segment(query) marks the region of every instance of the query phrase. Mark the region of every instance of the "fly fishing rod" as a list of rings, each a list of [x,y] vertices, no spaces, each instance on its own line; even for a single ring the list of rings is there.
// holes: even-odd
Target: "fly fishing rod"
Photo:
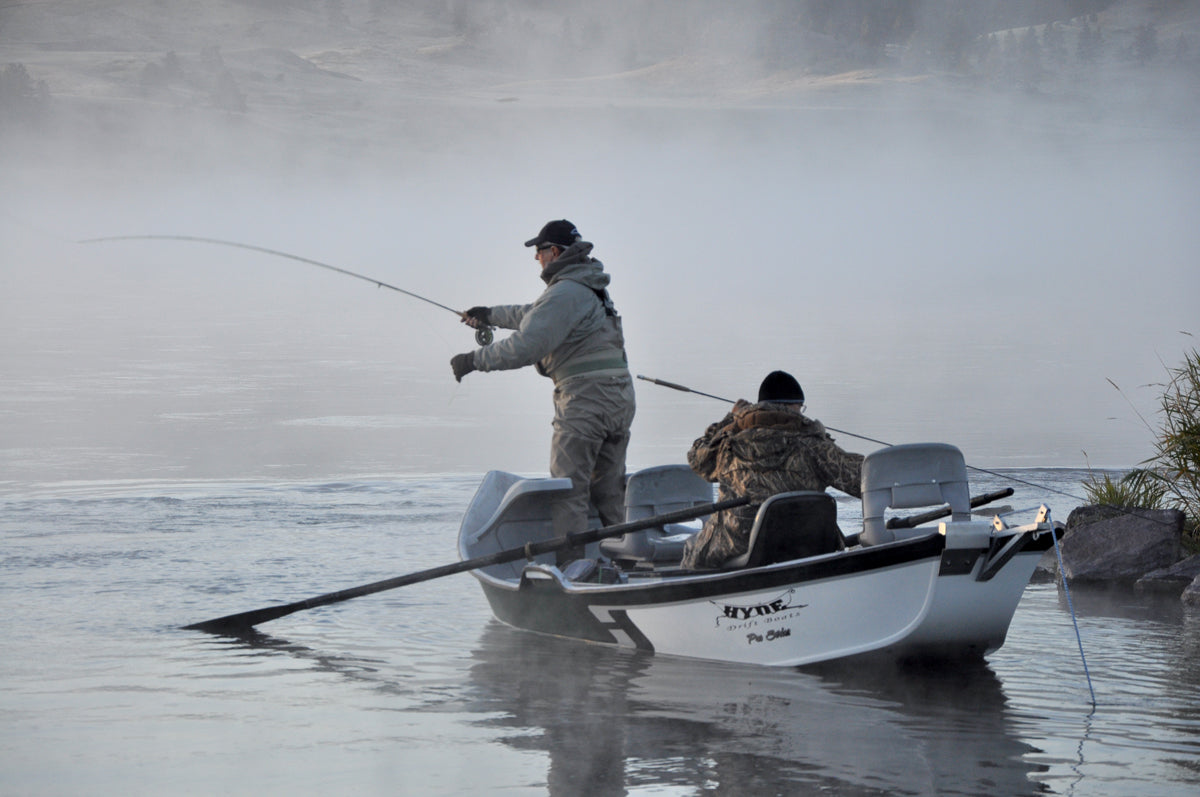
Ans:
[[[667,381],[644,376],[639,374],[636,378],[661,386],[710,398],[732,404],[736,403],[734,400],[703,392],[681,385]],[[831,431],[885,446],[889,446],[893,444],[872,438],[837,429],[826,424],[825,428]]]
[[[1085,501],[1079,497],[1044,485],[1027,481],[1011,475],[973,466],[967,465],[968,469],[1004,480],[1012,481],[1030,487],[1051,492],[1078,501]],[[637,378],[661,386],[684,392],[692,393],[732,404],[736,402],[730,399],[703,392],[681,385],[663,380],[638,375]],[[888,442],[842,430],[826,425],[825,428],[833,432],[885,446],[893,446]]]
[[[389,289],[453,313],[463,319],[465,314],[448,306],[386,282],[336,266],[296,255],[260,246],[206,237],[175,235],[133,235],[131,236],[115,236],[86,239],[77,242],[83,244],[139,240],[160,240],[193,242],[224,246],[257,252],[312,265],[362,280],[373,284],[377,287]],[[484,326],[475,330],[475,340],[481,347],[489,344],[494,340],[493,327]]]
[[[732,404],[736,402],[730,399],[703,392],[681,385],[664,380],[638,375],[637,378],[661,386],[684,392],[692,393]],[[826,425],[826,429],[837,433],[889,447],[893,444],[873,438],[842,430]],[[995,476],[1003,479],[1007,479],[1040,489],[1051,489],[1002,474],[968,465],[969,469]],[[1003,491],[987,495],[987,500],[980,503],[987,503],[1012,494],[1011,487],[1004,495]],[[1074,496],[1063,493],[1069,497],[1080,500]]]

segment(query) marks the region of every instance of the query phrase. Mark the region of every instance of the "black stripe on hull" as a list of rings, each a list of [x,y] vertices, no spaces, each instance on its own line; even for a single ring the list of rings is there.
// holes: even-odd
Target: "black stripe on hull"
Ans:
[[[789,565],[727,572],[714,571],[644,584],[622,584],[609,587],[591,587],[578,591],[564,591],[556,580],[530,579],[521,582],[479,577],[486,596],[497,618],[510,625],[551,634],[610,644],[621,644],[613,630],[624,631],[639,648],[652,650],[653,646],[621,609],[609,608],[610,623],[599,621],[588,607],[593,604],[611,607],[631,607],[713,599],[735,594],[776,588],[814,581],[854,575],[928,559],[939,560],[946,540],[939,533],[903,544],[868,548],[820,561],[801,561]]]
[[[932,559],[944,569],[945,538],[937,533],[900,544],[864,548],[821,561],[801,561],[788,565],[729,572],[718,571],[642,584],[624,584],[567,591],[552,579],[529,579],[521,582],[484,577],[475,572],[496,617],[507,624],[524,629],[607,644],[622,644],[616,633],[624,633],[639,649],[652,651],[654,646],[619,607],[649,606],[688,601],[709,600],[736,594],[797,585],[814,581],[865,574],[877,570]],[[1054,544],[1048,533],[1028,542],[1023,553],[1046,550]],[[974,563],[987,549],[953,551]],[[611,620],[600,621],[589,607],[594,604],[604,606]],[[960,565],[940,575],[959,575]]]
[[[648,652],[654,652],[654,645],[629,618],[626,610],[620,609],[612,609],[608,611],[613,622],[602,624],[611,631],[621,631],[629,637],[637,649]]]

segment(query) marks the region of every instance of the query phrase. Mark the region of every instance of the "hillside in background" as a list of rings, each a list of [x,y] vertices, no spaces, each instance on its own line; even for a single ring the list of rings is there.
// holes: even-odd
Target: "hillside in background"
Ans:
[[[474,341],[450,312],[257,253],[158,241],[81,246],[80,240],[150,234],[237,240],[346,267],[453,307],[529,300],[542,286],[523,242],[549,217],[579,221],[610,272],[636,370],[719,395],[752,395],[766,368],[796,369],[822,421],[884,441],[950,440],[983,464],[1074,466],[1129,466],[1150,453],[1119,386],[1154,381],[1195,323],[1200,88],[1200,0],[260,0],[0,0],[0,370],[7,379],[0,404],[0,468],[20,473],[145,476],[160,464],[194,475],[278,474],[277,466],[373,473],[495,467],[540,472],[551,426],[531,368],[454,382],[446,363]],[[676,461],[721,408],[641,386],[632,462]],[[61,385],[72,400],[42,400]]]
[[[126,0],[114,4],[58,0],[0,5],[0,135],[42,138],[80,134],[98,138],[184,137],[212,122],[254,136],[330,136],[347,146],[438,145],[445,140],[447,108],[509,104],[553,109],[581,105],[692,107],[802,107],[821,102],[844,106],[878,101],[880,90],[943,96],[1020,93],[1086,114],[1160,115],[1171,123],[1195,124],[1200,94],[1200,4],[1192,0],[992,0],[988,3],[947,0],[833,0],[671,3],[660,0],[554,3],[537,0],[308,0],[219,0],[198,4],[176,0]]]

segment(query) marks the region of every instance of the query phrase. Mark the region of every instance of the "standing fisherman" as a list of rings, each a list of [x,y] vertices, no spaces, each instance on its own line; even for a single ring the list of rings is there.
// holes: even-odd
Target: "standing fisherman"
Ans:
[[[530,305],[475,306],[461,314],[463,322],[477,329],[488,325],[516,331],[509,337],[450,359],[456,381],[472,371],[508,370],[534,365],[538,373],[553,379],[555,411],[549,468],[551,477],[568,477],[573,483],[569,494],[552,505],[553,528],[558,536],[587,529],[589,498],[605,527],[624,521],[625,460],[635,408],[635,394],[625,351],[621,320],[606,289],[610,279],[601,262],[589,256],[594,245],[582,240],[574,224],[564,219],[549,222],[524,246],[533,247],[547,289]],[[560,564],[570,559],[569,555],[560,555]]]

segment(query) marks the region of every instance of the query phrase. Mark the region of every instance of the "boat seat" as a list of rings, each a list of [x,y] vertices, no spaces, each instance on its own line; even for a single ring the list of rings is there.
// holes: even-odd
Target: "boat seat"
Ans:
[[[887,509],[907,509],[949,504],[954,521],[970,520],[970,500],[966,466],[962,452],[954,446],[940,443],[919,443],[890,446],[868,454],[863,461],[861,479],[864,526],[859,541],[864,545],[874,545],[929,534],[929,527],[910,529],[888,529],[884,515]]]
[[[722,563],[722,569],[756,567],[835,552],[845,548],[843,534],[837,524],[837,510],[834,498],[823,491],[796,491],[773,495],[760,506],[750,533],[747,552]]]
[[[641,520],[661,514],[713,503],[713,486],[685,465],[663,465],[640,470],[630,475],[626,483],[625,498],[625,522]],[[686,539],[697,531],[694,527],[679,524],[651,528],[600,541],[600,551],[611,559],[638,562],[660,562],[679,561]]]

